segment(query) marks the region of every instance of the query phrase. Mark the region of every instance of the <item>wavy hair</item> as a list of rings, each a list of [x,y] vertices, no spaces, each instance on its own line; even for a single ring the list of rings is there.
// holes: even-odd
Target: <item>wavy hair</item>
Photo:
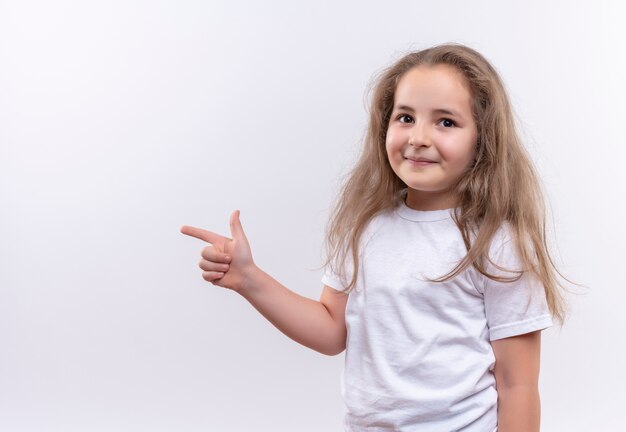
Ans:
[[[406,72],[418,66],[451,65],[464,76],[472,101],[472,111],[478,134],[475,162],[457,182],[455,189],[460,211],[452,217],[461,232],[467,251],[466,255],[448,274],[431,281],[444,282],[453,278],[472,265],[482,274],[494,280],[503,281],[519,280],[525,270],[520,271],[516,278],[508,279],[487,273],[485,259],[500,269],[489,257],[489,249],[494,233],[508,221],[524,268],[536,274],[543,285],[548,306],[553,317],[563,326],[567,313],[567,305],[557,273],[567,280],[557,269],[549,253],[546,236],[544,195],[533,164],[517,133],[509,100],[503,84],[497,72],[487,60],[474,49],[460,44],[448,43],[409,53],[378,74],[375,80],[370,104],[369,121],[363,144],[363,149],[355,166],[344,179],[326,227],[325,243],[326,263],[335,273],[345,277],[346,256],[352,256],[352,278],[343,292],[349,293],[356,285],[359,262],[359,244],[365,228],[375,215],[392,209],[400,204],[401,192],[408,186],[391,170],[386,151],[386,136],[393,107],[395,90],[399,81]]]

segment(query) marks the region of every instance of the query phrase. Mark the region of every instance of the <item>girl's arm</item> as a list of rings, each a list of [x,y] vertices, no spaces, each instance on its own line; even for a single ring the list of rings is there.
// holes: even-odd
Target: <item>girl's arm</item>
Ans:
[[[257,267],[249,281],[239,293],[245,298],[266,318],[277,328],[286,335],[295,341],[314,350],[327,355],[337,355],[345,349],[347,332],[345,322],[345,309],[348,296],[325,285],[319,302],[302,296],[288,289],[262,270]]]
[[[540,432],[540,400],[538,388],[538,383],[540,359],[540,351],[541,331],[535,331],[526,334],[495,340],[491,342],[496,359],[494,371],[498,396],[498,432]]]
[[[232,239],[196,227],[182,226],[181,232],[212,244],[202,249],[202,259],[199,264],[203,271],[203,278],[214,285],[231,289],[246,298],[259,312],[288,337],[323,354],[334,355],[341,353],[345,348],[347,332],[345,322],[345,309],[348,295],[328,287],[324,288],[319,302],[302,296],[288,289],[258,267],[253,260],[249,244],[239,220],[239,211],[234,211],[230,219],[230,227]]]

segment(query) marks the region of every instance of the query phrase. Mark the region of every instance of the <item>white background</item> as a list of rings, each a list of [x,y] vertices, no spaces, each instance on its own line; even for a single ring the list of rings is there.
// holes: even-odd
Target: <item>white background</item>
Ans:
[[[571,287],[571,318],[560,332],[557,325],[543,332],[541,380],[542,431],[623,431],[624,353],[623,283],[626,145],[624,139],[626,55],[623,6],[616,2],[531,2],[461,1],[431,2],[147,1],[0,1],[0,431],[341,431],[343,409],[338,386],[344,356],[324,356],[287,339],[237,294],[205,282],[197,265],[203,243],[178,232],[182,225],[195,225],[228,235],[228,217],[238,208],[258,265],[298,293],[319,300],[324,226],[340,180],[355,160],[366,123],[367,90],[373,75],[409,51],[444,42],[462,42],[482,52],[503,76],[522,132],[547,191],[556,264],[567,277],[590,288]]]

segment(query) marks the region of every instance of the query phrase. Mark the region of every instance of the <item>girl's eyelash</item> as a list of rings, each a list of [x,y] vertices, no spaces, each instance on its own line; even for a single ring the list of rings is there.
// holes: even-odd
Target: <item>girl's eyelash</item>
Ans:
[[[439,121],[444,120],[451,122],[454,126],[456,126],[456,122],[453,121],[453,120],[445,118],[443,118]]]
[[[411,118],[411,116],[406,114],[401,114],[397,116],[397,120],[399,120],[404,117],[408,117]],[[456,122],[450,119],[446,118],[443,118],[439,120],[441,121],[446,120],[451,122],[454,126],[456,126]]]

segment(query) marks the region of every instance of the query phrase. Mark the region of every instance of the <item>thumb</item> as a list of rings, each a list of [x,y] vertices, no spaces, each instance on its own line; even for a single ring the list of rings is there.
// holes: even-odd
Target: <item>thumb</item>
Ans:
[[[230,220],[230,227],[231,235],[233,239],[246,239],[244,231],[239,218],[240,212],[239,210],[235,210],[231,215]]]

